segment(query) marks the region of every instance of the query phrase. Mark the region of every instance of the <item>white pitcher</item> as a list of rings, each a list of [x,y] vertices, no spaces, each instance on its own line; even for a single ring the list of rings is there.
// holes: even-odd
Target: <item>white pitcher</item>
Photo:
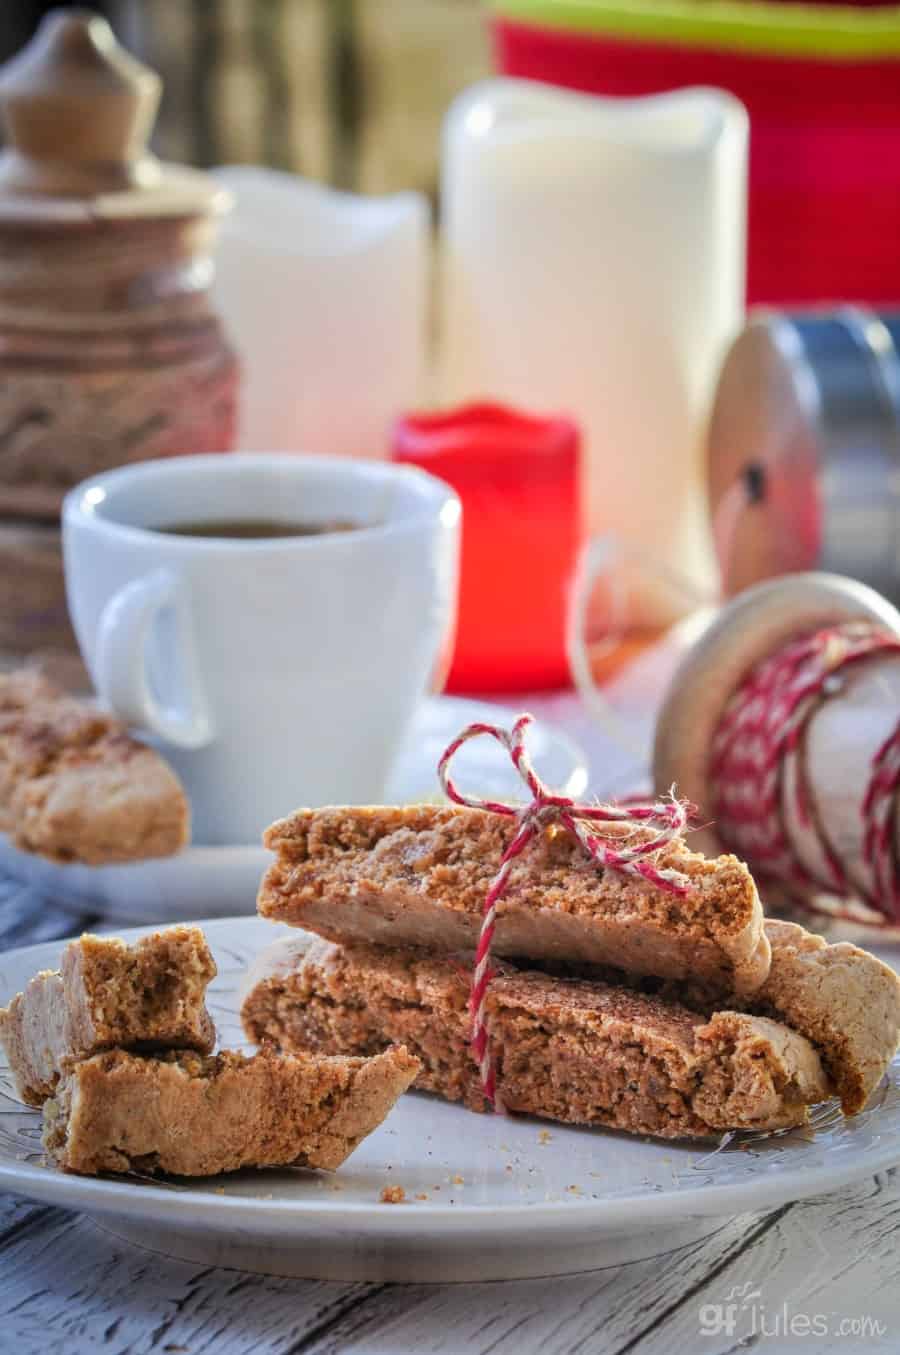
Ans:
[[[291,174],[259,168],[237,166],[218,169],[215,176],[233,192],[236,207],[221,235],[216,257],[215,298],[243,363],[238,445],[240,450],[299,451],[374,457],[386,455],[392,418],[422,399],[429,264],[429,207],[423,194],[407,192],[385,197],[366,197],[338,192]]]
[[[714,586],[715,568],[706,518],[703,432],[718,364],[744,313],[747,117],[742,105],[724,92],[696,88],[640,99],[599,98],[521,80],[497,79],[474,86],[456,100],[446,119],[442,177],[443,226],[441,391],[448,402],[483,395],[536,409],[567,411],[583,425],[586,453],[586,499],[593,533],[613,533],[630,555],[645,557],[629,607],[629,622],[662,622]],[[652,582],[655,570],[690,581],[688,590]]]

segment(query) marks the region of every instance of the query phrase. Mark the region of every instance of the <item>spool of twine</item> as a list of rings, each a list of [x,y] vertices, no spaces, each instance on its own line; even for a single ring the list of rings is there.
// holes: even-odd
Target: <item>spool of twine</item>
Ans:
[[[730,850],[747,861],[761,885],[812,910],[874,926],[900,925],[900,821],[900,614],[873,590],[834,575],[794,575],[750,589],[729,604],[683,663],[670,688],[658,724],[654,764],[656,785],[672,786],[699,806],[703,826],[699,846],[708,851]]]

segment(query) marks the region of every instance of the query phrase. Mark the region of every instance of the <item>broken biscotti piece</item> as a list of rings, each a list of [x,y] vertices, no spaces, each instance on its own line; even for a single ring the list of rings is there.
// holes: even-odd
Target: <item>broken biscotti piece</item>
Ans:
[[[336,1169],[381,1122],[417,1074],[419,1063],[399,1047],[371,1059],[298,1057],[265,1051],[251,1058],[232,1051],[208,1057],[184,1051],[150,1058],[114,1049],[74,1065],[60,1083],[56,1095],[44,1105],[44,1147],[59,1167],[84,1174],[132,1171],[206,1177],[247,1167],[296,1166]]]
[[[62,1072],[76,1061],[108,1048],[188,1048],[208,1053],[215,1043],[215,1029],[205,1006],[205,991],[217,969],[202,932],[198,927],[178,926],[151,934],[130,945],[119,939],[85,935],[64,947],[60,971],[39,972],[0,1014],[0,1040],[4,1045],[18,1093],[28,1104],[39,1105],[52,1094]]]
[[[506,1108],[573,1124],[600,1125],[666,1138],[705,1137],[731,1129],[773,1129],[805,1123],[808,1106],[826,1099],[833,1089],[811,1042],[772,1019],[729,1011],[702,1016],[675,1002],[594,981],[559,979],[502,965],[488,990],[487,1007],[499,1096]],[[291,1052],[372,1054],[399,1040],[422,1061],[416,1086],[480,1110],[484,1105],[478,1072],[469,1047],[468,974],[454,959],[411,950],[397,951],[361,944],[343,947],[317,940],[289,967],[283,955],[298,955],[290,941],[276,943],[260,958],[242,1006],[243,1025],[250,1039]]]
[[[175,773],[156,752],[128,735],[125,725],[88,704],[64,695],[37,674],[26,671],[0,676],[0,830],[8,832],[15,846],[60,862],[79,862],[94,865],[168,856],[180,850],[188,840],[190,815],[187,798]]]
[[[793,923],[767,919],[764,925],[771,946],[771,966],[766,982],[751,995],[727,994],[701,980],[661,981],[629,975],[622,971],[570,964],[555,967],[562,977],[596,978],[642,992],[649,991],[708,1015],[724,1006],[778,1020],[809,1039],[818,1051],[848,1116],[861,1111],[888,1068],[900,1043],[900,978],[891,968],[869,952],[845,941],[833,944]]]
[[[753,995],[752,1006],[784,1021],[815,1044],[834,1083],[845,1113],[852,1114],[862,1109],[892,1061],[900,1038],[900,979],[894,971],[870,953],[848,942],[828,944],[825,939],[793,923],[770,920],[765,924],[772,951],[771,969],[765,984]]]
[[[862,1110],[892,1061],[900,1040],[900,977],[877,957],[848,942],[831,943],[794,923],[766,919],[765,928],[771,947],[771,967],[765,983],[750,996],[726,995],[700,980],[658,982],[604,969],[596,977],[640,991],[650,991],[708,1015],[724,1006],[780,1021],[807,1038],[817,1049],[848,1116]],[[595,977],[590,968],[574,965],[560,966],[563,977]]]
[[[257,904],[262,915],[309,929],[334,941],[417,946],[447,952],[475,948],[485,897],[516,826],[512,821],[481,810],[423,805],[403,808],[350,807],[301,810],[269,827],[263,840],[278,856],[264,877]],[[659,864],[675,868],[690,878],[690,893],[683,898],[633,877],[597,867],[565,828],[548,828],[515,861],[501,902],[492,950],[502,956],[616,966],[629,972],[679,979],[694,975],[725,991],[752,992],[765,980],[770,962],[760,902],[749,870],[731,855],[709,860],[678,843],[660,853]]]

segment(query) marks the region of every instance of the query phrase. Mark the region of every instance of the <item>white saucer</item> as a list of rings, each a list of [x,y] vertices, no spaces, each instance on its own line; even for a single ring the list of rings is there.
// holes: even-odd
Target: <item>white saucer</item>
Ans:
[[[524,1118],[478,1115],[418,1093],[404,1096],[385,1122],[333,1176],[300,1171],[244,1172],[210,1180],[157,1182],[128,1177],[95,1179],[63,1174],[42,1164],[39,1115],[14,1101],[6,1061],[0,1057],[0,1187],[55,1205],[87,1211],[114,1235],[177,1258],[280,1275],[359,1281],[455,1281],[508,1279],[577,1272],[657,1255],[710,1234],[727,1218],[834,1190],[900,1163],[900,1059],[864,1113],[846,1121],[832,1102],[813,1111],[815,1129],[772,1135],[740,1135],[724,1146],[655,1142],[613,1132],[582,1130]],[[204,923],[220,971],[208,998],[224,1047],[244,1044],[237,1016],[237,990],[248,962],[260,948],[287,930],[254,917]],[[57,966],[61,946],[55,942],[0,956],[0,1003],[5,1003],[37,970]],[[384,1186],[403,1186],[407,1202],[391,1206],[379,1202]]]
[[[0,871],[79,912],[95,911],[127,922],[167,922],[202,916],[238,916],[253,912],[259,881],[272,856],[261,845],[191,846],[177,856],[132,864],[97,867],[62,865],[17,850],[0,834]],[[510,725],[518,713],[489,703],[450,697],[434,697],[423,703],[396,763],[385,798],[388,804],[441,798],[434,768],[445,747],[468,723],[479,720]],[[501,747],[487,738],[470,742],[460,752],[454,765],[459,786],[499,798],[522,799],[523,786]],[[538,720],[530,732],[529,746],[544,781],[572,797],[583,794],[589,774],[583,753],[566,735]]]

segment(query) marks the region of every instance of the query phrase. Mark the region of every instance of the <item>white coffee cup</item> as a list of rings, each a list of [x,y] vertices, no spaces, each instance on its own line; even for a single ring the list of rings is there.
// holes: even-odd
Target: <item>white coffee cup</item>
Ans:
[[[94,477],[69,492],[63,511],[63,533],[68,602],[79,643],[102,703],[156,740],[187,786],[192,804],[195,843],[255,843],[263,826],[303,804],[378,802],[410,719],[423,696],[442,682],[454,622],[461,508],[448,485],[414,468],[321,456],[235,455],[185,457],[138,464]],[[295,522],[349,520],[359,529],[301,536],[246,539],[169,534],[156,528],[238,519]]]

